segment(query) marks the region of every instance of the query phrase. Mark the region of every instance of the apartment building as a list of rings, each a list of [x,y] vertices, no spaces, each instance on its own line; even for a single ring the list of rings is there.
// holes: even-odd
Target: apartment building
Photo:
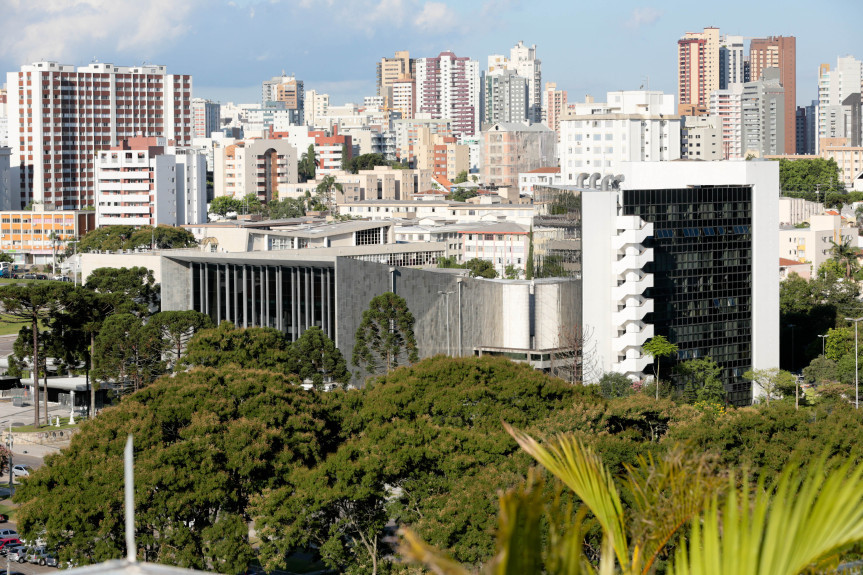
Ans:
[[[192,138],[207,138],[211,137],[212,133],[220,130],[220,103],[202,98],[195,98],[191,99],[192,120],[193,131]]]
[[[721,122],[722,144],[722,151],[723,159],[743,159],[743,119],[742,112],[743,84],[734,84],[726,89],[713,91],[710,95],[710,116],[717,118]]]
[[[476,134],[480,129],[480,102],[481,88],[478,62],[465,57],[457,57],[453,52],[441,52],[437,57],[421,58],[416,61],[416,111],[434,120],[451,120],[453,133],[458,136]]]
[[[427,119],[412,118],[408,119],[395,120],[393,123],[393,130],[395,134],[395,149],[396,157],[401,161],[413,162],[415,158],[414,148],[419,138],[420,133],[425,130],[432,134],[438,134],[444,136],[449,136],[453,135],[451,120]]]
[[[0,209],[10,210],[14,201],[17,205],[17,182],[12,180],[11,158],[12,152],[11,148],[0,145]],[[13,200],[13,193],[15,197]]]
[[[452,182],[460,173],[469,171],[469,146],[458,144],[455,137],[431,132],[428,127],[418,129],[417,140],[413,148],[416,161],[416,168],[423,170],[430,170],[434,176],[444,178]]]
[[[841,245],[846,242],[853,246],[857,246],[859,233],[857,227],[851,223],[845,223],[841,215],[835,209],[812,215],[808,218],[809,227],[798,227],[791,225],[781,226],[779,232],[780,257],[802,263],[809,263],[811,267],[809,271],[811,278],[816,274],[821,266],[832,257],[832,249],[834,245]]]
[[[703,115],[707,113],[710,92],[720,89],[719,28],[709,27],[700,32],[687,32],[678,42],[678,114],[682,116]]]
[[[260,200],[265,202],[282,197],[282,190],[298,182],[297,161],[297,150],[287,139],[259,139],[243,140],[226,139],[214,141],[214,196],[226,195],[241,198],[252,193]]]
[[[567,108],[567,91],[563,90],[557,90],[557,84],[549,81],[545,86],[545,109],[544,118],[545,124],[559,135],[560,131],[560,122]]]
[[[526,123],[528,119],[528,99],[529,89],[528,80],[511,70],[503,70],[499,72],[483,74],[482,81],[483,90],[482,105],[482,120],[483,126],[500,122],[510,123],[515,122]]]
[[[77,241],[81,236],[95,228],[95,212],[90,210],[84,211],[71,210],[57,211],[47,210],[44,205],[35,204],[32,210],[0,210],[0,250],[13,256],[16,263],[29,264],[46,264],[52,262],[55,253],[59,254],[64,252],[71,242]]]
[[[482,133],[483,139],[481,177],[483,185],[494,185],[516,189],[519,184],[519,174],[535,169],[556,164],[557,137],[556,133],[543,124],[535,124],[507,123],[499,122],[487,127]]]
[[[37,201],[57,209],[74,209],[95,205],[95,156],[97,151],[118,145],[120,141],[134,137],[163,137],[180,146],[190,145],[193,136],[191,104],[192,76],[168,74],[165,66],[150,65],[133,67],[121,67],[106,63],[93,63],[80,68],[42,60],[7,75],[10,116],[18,119],[9,126],[11,144],[16,148],[21,167],[20,174],[21,205]]]
[[[791,154],[796,154],[796,139],[792,136],[795,132],[796,120],[796,38],[792,36],[773,36],[766,38],[752,39],[750,43],[750,81],[759,81],[770,67],[779,69],[778,81],[784,90],[783,122],[784,146],[778,153]]]
[[[776,68],[769,68],[762,71],[758,80],[744,84],[742,98],[742,122],[743,152],[745,156],[763,157],[782,154],[788,139],[794,139],[795,131],[786,132],[785,112],[784,107],[787,101],[785,90],[780,81],[780,70]],[[796,128],[796,122],[791,127]]]
[[[305,123],[304,114],[305,98],[303,81],[287,75],[283,73],[281,76],[273,77],[269,80],[262,82],[262,105],[266,105],[267,102],[282,102],[285,109],[289,111],[291,125],[301,125]]]
[[[708,116],[684,116],[681,137],[681,159],[710,161],[724,159],[723,132],[722,120],[718,117],[706,115]]]

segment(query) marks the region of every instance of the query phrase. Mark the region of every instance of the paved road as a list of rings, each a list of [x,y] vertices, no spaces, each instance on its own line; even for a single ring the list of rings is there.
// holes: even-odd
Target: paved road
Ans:
[[[6,335],[0,336],[0,357],[4,357],[7,356],[13,352],[13,347],[14,343],[18,336],[16,333],[11,335]]]

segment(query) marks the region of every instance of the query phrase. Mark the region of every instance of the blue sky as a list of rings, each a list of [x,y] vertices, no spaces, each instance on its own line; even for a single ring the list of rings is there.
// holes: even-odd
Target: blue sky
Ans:
[[[717,25],[722,33],[747,36],[796,35],[798,104],[815,99],[818,65],[849,54],[863,60],[863,36],[857,27],[863,16],[863,4],[857,0],[794,1],[779,3],[731,0],[720,2],[610,2],[498,0],[477,1],[423,0],[0,0],[0,72],[15,71],[21,64],[45,58],[82,66],[94,59],[125,66],[147,62],[167,65],[169,72],[193,74],[195,95],[225,101],[256,101],[260,96],[260,81],[285,71],[305,81],[306,88],[330,93],[333,105],[358,100],[375,91],[375,62],[405,48],[415,57],[434,56],[446,49],[478,60],[484,69],[489,54],[505,53],[520,40],[535,45],[542,63],[543,81],[554,81],[569,92],[569,101],[580,100],[588,93],[601,100],[608,90],[635,89],[649,81],[650,88],[676,94],[676,40],[686,32]]]

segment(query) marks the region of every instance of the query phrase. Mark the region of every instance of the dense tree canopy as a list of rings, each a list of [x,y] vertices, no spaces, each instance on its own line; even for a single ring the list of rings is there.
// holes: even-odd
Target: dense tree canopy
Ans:
[[[412,363],[418,361],[418,350],[414,332],[415,318],[408,308],[405,300],[391,291],[371,299],[368,310],[363,311],[362,319],[355,336],[355,343],[352,355],[352,363],[356,366],[361,366],[371,373],[381,370],[389,371],[405,360]]]
[[[125,250],[142,248],[171,249],[186,248],[196,246],[197,242],[191,233],[183,228],[164,225],[159,225],[154,228],[150,226],[144,226],[137,228],[132,226],[119,225],[115,226],[106,226],[93,230],[82,236],[77,248],[78,252],[109,251]]]
[[[247,369],[265,369],[283,373],[291,373],[291,364],[289,351],[290,343],[282,332],[273,328],[264,328],[258,327],[239,329],[231,322],[223,321],[217,328],[199,330],[188,343],[182,363],[189,366],[216,367],[234,366]]]
[[[380,154],[374,153],[364,154],[352,158],[346,162],[345,169],[350,173],[355,174],[362,170],[370,170],[377,166],[388,166],[389,162]]]
[[[838,165],[833,159],[809,158],[805,159],[780,159],[780,188],[783,193],[796,192],[805,194],[807,198],[813,201],[824,201],[826,192],[844,192],[845,190]],[[820,190],[820,198],[817,198],[816,190]]]

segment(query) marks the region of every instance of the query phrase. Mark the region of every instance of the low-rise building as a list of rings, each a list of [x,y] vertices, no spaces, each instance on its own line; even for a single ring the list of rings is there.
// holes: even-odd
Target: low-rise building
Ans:
[[[45,210],[43,204],[34,204],[32,210],[0,211],[0,250],[13,256],[16,263],[31,264],[51,264],[55,254],[63,254],[70,243],[78,240],[82,235],[96,228],[95,211],[71,210],[55,211]]]
[[[834,246],[846,243],[856,248],[859,234],[856,226],[851,223],[845,223],[839,213],[832,209],[818,215],[809,217],[809,227],[781,226],[779,233],[780,257],[789,260],[793,260],[800,263],[807,262],[811,265],[810,275],[817,274],[819,268],[832,257]]]
[[[519,194],[531,196],[533,193],[534,186],[541,185],[541,186],[562,185],[562,177],[560,167],[543,167],[519,174]]]
[[[725,159],[721,119],[715,116],[704,115],[700,116],[684,116],[681,137],[681,159],[713,161]]]
[[[281,191],[291,184],[296,184],[298,180],[297,151],[288,140],[280,139],[264,139],[236,140],[228,138],[214,141],[214,196],[226,195],[241,198],[249,194],[253,194],[265,202],[282,195]]]

